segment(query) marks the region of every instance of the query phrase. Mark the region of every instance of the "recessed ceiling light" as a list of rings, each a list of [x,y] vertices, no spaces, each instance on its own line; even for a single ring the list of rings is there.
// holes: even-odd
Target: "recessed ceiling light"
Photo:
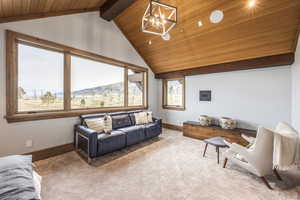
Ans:
[[[199,21],[198,22],[198,27],[204,26],[203,25],[203,24],[201,20]]]
[[[254,0],[249,0],[248,3],[248,7],[251,8],[255,6],[256,5],[256,1]]]
[[[152,43],[152,41],[150,39],[148,43],[150,46]]]
[[[216,10],[212,12],[210,16],[210,19],[211,23],[219,23],[223,20],[224,16],[224,15],[223,11],[219,10]]]

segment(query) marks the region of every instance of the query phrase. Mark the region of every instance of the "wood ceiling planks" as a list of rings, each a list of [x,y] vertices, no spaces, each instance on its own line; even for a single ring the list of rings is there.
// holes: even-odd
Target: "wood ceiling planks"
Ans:
[[[100,8],[106,0],[0,0],[0,23],[30,19],[46,17],[51,16],[56,16],[60,15],[69,14],[99,10],[99,6]]]
[[[160,37],[140,32],[140,29],[142,16],[148,3],[148,0],[139,0],[115,19],[116,23],[128,39],[151,67],[155,73],[161,73],[203,67],[207,66],[275,55],[291,53],[295,51],[294,45],[299,32],[298,29],[300,22],[300,1],[292,0],[257,0],[257,5],[251,9],[247,7],[247,0],[236,1],[220,0],[200,1],[188,0],[161,0],[161,2],[170,4],[178,7],[179,16],[177,25],[171,32],[171,41],[164,41]],[[223,10],[225,15],[224,20],[219,24],[213,24],[209,22],[209,16],[212,11],[218,9]],[[200,19],[204,24],[201,28],[196,25]],[[152,45],[148,44],[151,39]]]

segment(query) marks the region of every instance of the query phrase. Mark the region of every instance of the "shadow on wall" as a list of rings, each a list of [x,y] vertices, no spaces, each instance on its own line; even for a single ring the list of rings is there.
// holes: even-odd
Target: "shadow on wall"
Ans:
[[[246,129],[255,130],[259,127],[259,124],[247,121],[241,120],[237,120],[237,126],[240,128]]]

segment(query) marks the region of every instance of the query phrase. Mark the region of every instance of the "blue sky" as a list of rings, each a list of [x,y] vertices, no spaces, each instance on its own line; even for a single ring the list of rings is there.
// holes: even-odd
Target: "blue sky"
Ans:
[[[63,90],[63,74],[64,58],[62,53],[55,52],[19,44],[18,59],[18,82],[20,87],[24,88],[28,95],[32,95],[35,89],[38,93],[41,91],[62,92]],[[73,91],[115,83],[123,81],[124,77],[124,69],[121,67],[114,67],[110,65],[72,56],[71,75],[72,78],[71,83],[72,92]]]

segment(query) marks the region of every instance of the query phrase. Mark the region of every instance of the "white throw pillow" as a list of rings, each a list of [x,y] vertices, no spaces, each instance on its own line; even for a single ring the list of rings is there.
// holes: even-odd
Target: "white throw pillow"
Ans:
[[[152,123],[153,121],[152,116],[152,112],[147,112],[147,119],[148,123]]]
[[[85,122],[86,123],[88,128],[95,130],[97,132],[102,132],[106,129],[105,128],[104,118],[96,118],[94,119],[86,119]]]
[[[141,112],[137,113],[134,113],[135,118],[137,126],[138,125],[143,124],[147,124],[148,122],[148,116],[146,112]]]

